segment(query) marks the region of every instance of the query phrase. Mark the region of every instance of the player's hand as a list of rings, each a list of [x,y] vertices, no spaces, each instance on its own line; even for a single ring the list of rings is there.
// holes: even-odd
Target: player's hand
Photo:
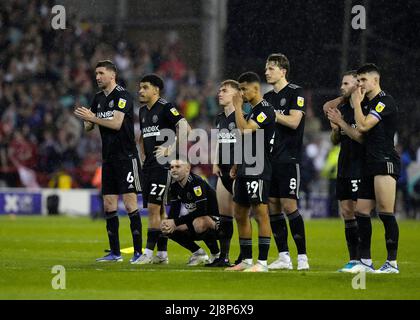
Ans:
[[[232,166],[232,167],[230,171],[230,176],[232,179],[236,179],[237,173],[237,166],[236,165]]]
[[[214,164],[213,167],[213,174],[219,177],[223,176],[222,175],[222,173],[220,167],[216,164]]]
[[[161,229],[164,234],[169,234],[173,233],[176,227],[174,220],[175,219],[166,219],[162,221],[161,225]]]
[[[351,97],[350,99],[353,106],[358,105],[360,105],[363,100],[365,96],[366,90],[363,88],[359,86],[352,92]]]
[[[94,113],[89,109],[85,107],[81,106],[82,107],[77,107],[74,111],[75,116],[85,121],[88,121],[92,122],[95,117],[96,117]]]
[[[168,157],[173,151],[174,150],[170,147],[172,146],[167,147],[161,146],[156,146],[154,152],[156,158],[164,157]]]
[[[241,110],[242,112],[243,101],[242,94],[238,91],[233,97],[233,104],[235,108],[235,110]]]
[[[333,129],[337,129],[338,128],[334,128],[333,125],[338,126],[340,126],[340,122],[342,121],[342,115],[340,111],[336,108],[331,108],[333,109],[329,109],[327,113],[327,116],[330,121],[331,125]]]

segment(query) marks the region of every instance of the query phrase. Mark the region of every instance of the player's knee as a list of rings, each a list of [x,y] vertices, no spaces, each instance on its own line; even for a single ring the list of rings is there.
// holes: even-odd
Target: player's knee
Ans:
[[[104,211],[107,212],[111,212],[116,210],[117,209],[116,206],[113,201],[106,199],[104,199]]]
[[[283,205],[283,210],[286,214],[290,214],[296,211],[297,209],[297,207],[296,203],[287,203]]]
[[[208,228],[207,227],[206,223],[204,221],[197,219],[193,221],[193,223],[194,231],[198,234],[204,233]]]

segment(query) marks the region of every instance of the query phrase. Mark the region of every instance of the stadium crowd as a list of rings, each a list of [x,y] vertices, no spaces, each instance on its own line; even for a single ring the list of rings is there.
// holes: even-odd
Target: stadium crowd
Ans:
[[[176,103],[193,127],[211,129],[219,109],[217,98],[218,83],[204,79],[199,79],[198,72],[181,59],[184,44],[174,36],[157,42],[119,43],[111,45],[103,26],[73,17],[67,20],[67,29],[57,32],[51,28],[50,1],[6,1],[0,8],[0,126],[0,186],[9,187],[35,186],[46,187],[59,187],[63,177],[67,187],[94,188],[93,178],[100,163],[101,140],[97,129],[91,134],[83,135],[82,123],[73,116],[74,105],[88,106],[96,87],[93,68],[98,60],[112,59],[120,70],[118,82],[136,96],[138,81],[142,75],[153,72],[159,74],[165,81],[165,98]],[[321,134],[321,121],[309,109],[306,120],[304,166],[302,189],[308,193],[310,184],[320,177],[329,178],[326,168],[329,149],[328,133]],[[415,140],[406,147],[399,146],[404,168],[408,168],[412,162],[420,161],[419,141]],[[411,206],[410,196],[406,195],[407,185],[407,173],[403,170],[399,185],[403,192],[405,209]],[[210,164],[195,167],[195,171],[209,178],[210,182],[215,183]]]

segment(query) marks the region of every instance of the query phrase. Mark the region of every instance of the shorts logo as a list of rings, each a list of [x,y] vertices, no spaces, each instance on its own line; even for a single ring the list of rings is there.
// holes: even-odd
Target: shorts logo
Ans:
[[[285,106],[286,102],[286,98],[282,98],[280,102],[280,104],[282,107]]]
[[[118,106],[120,109],[124,109],[126,105],[126,100],[121,98],[120,98],[118,102]]]
[[[382,112],[385,107],[385,103],[384,105],[382,102],[380,102],[376,105],[375,110],[380,113],[381,112]]]
[[[299,96],[298,96],[297,100],[297,104],[299,107],[303,107],[304,105],[304,98]]]
[[[197,197],[201,196],[202,194],[202,190],[200,186],[196,186],[198,187],[194,187],[194,192]]]
[[[257,122],[262,123],[267,117],[264,112],[262,112],[257,116],[256,120],[257,118]]]
[[[173,115],[175,116],[179,116],[179,113],[177,109],[175,108],[171,108],[170,110]]]
[[[113,108],[114,106],[114,100],[112,100],[110,101],[108,106],[110,107],[108,108]]]
[[[156,115],[155,114],[152,118],[153,123],[156,123],[158,120],[158,116]]]

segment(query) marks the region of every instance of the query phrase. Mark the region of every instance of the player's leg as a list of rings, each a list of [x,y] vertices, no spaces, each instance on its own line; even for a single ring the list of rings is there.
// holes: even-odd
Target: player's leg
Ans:
[[[229,255],[230,245],[233,233],[233,199],[232,195],[226,188],[223,183],[221,178],[218,178],[216,189],[216,193],[220,215],[220,254],[220,259],[223,266],[229,264]]]
[[[252,204],[252,208],[255,215],[255,219],[258,225],[258,248],[259,250],[257,263],[253,266],[245,270],[245,272],[263,272],[268,271],[267,261],[270,244],[271,236],[271,231],[269,215],[268,210],[268,204],[264,203],[260,203],[256,204]]]
[[[337,178],[336,193],[339,203],[340,213],[344,221],[345,237],[349,254],[349,262],[344,265],[344,267],[337,271],[341,272],[349,272],[358,262],[360,258],[358,252],[358,232],[357,223],[355,215],[355,210],[356,206],[358,185],[358,179],[344,178]]]
[[[110,163],[103,163],[102,172],[102,184],[103,206],[105,214],[106,224],[106,228],[111,252],[102,258],[97,259],[98,262],[115,261],[122,261],[120,250],[119,235],[119,220],[117,211],[118,197],[119,192],[115,174],[116,174],[114,166]]]
[[[116,261],[122,261],[120,250],[119,235],[119,220],[117,210],[118,195],[112,195],[108,194],[103,196],[104,207],[106,223],[106,228],[108,236],[110,249],[110,254],[96,260],[97,262]]]
[[[211,254],[209,261],[211,263],[220,256],[220,252],[217,241],[217,235],[216,224],[214,220],[209,216],[202,216],[193,220],[193,225],[194,231],[197,236],[197,238],[203,240],[209,249]]]
[[[138,259],[142,252],[142,224],[137,201],[137,193],[127,193],[122,195],[124,204],[130,221],[130,229],[131,231],[134,250],[134,255],[130,261],[132,262]]]
[[[298,256],[297,261],[298,263],[297,270],[308,270],[309,268],[308,260],[306,252],[306,241],[304,221],[298,209],[297,203],[296,199],[285,198],[281,198],[282,208],[288,218],[290,230],[295,243],[296,244]]]
[[[279,254],[279,258],[270,264],[268,268],[271,269],[293,269],[292,263],[289,252],[288,243],[288,229],[285,215],[282,210],[280,199],[280,193],[281,185],[283,180],[280,174],[282,173],[277,171],[277,166],[273,166],[273,172],[272,179],[270,185],[269,211],[270,217],[270,222],[271,228],[273,235]]]
[[[385,237],[387,252],[387,259],[385,263],[377,272],[380,273],[399,273],[397,262],[397,257],[399,234],[399,228],[394,214],[396,191],[396,179],[389,175],[378,175],[374,177],[374,182],[376,201],[376,207],[379,217],[383,223],[385,231]]]
[[[153,255],[154,249],[159,240],[162,236],[162,233],[160,229],[162,212],[163,208],[166,203],[168,188],[170,181],[170,176],[168,170],[160,168],[156,168],[146,174],[148,176],[147,181],[145,181],[147,193],[143,190],[143,195],[147,197],[148,221],[148,226],[146,247],[144,251],[144,257],[141,257],[142,263],[139,264],[153,263]],[[167,260],[167,251],[162,250],[167,248],[160,247],[158,260]],[[165,242],[162,246],[166,247]]]
[[[300,169],[299,164],[285,164],[281,166],[282,174],[279,186],[279,194],[282,211],[286,214],[289,222],[290,231],[294,240],[296,246],[298,255],[297,260],[297,270],[305,270],[309,269],[308,259],[306,252],[306,241],[304,221],[298,209],[298,205],[297,200],[299,199],[300,177]]]
[[[375,206],[375,200],[373,180],[373,176],[367,176],[362,178],[359,186],[358,197],[356,207],[355,215],[358,227],[358,233],[359,243],[358,250],[360,258],[360,263],[351,268],[350,272],[357,273],[362,271],[367,272],[374,272],[371,256],[371,238],[372,234],[371,213]]]
[[[167,251],[168,237],[166,236],[162,233],[161,232],[156,245],[157,247],[157,252],[156,256],[154,260],[154,263],[165,263],[165,264],[169,262],[168,257]],[[164,202],[161,207],[161,212],[160,216],[161,220],[162,221],[167,218],[166,208]]]

